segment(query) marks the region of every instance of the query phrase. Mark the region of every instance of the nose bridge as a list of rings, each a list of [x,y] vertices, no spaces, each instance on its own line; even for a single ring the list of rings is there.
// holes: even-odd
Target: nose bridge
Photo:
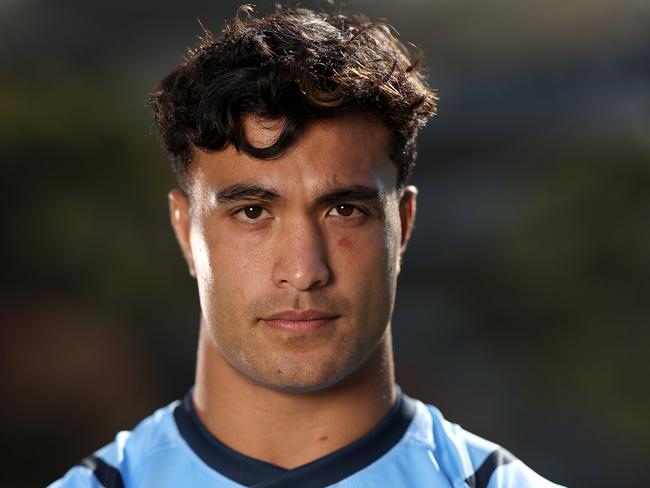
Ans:
[[[278,230],[279,234],[276,249],[276,258],[273,273],[273,279],[277,286],[290,286],[302,291],[326,285],[330,278],[330,272],[327,260],[326,244],[320,225],[307,215],[300,215],[287,220]]]

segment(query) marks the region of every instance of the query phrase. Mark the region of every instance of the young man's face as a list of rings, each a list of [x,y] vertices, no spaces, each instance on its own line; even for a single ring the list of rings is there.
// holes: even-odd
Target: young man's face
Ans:
[[[231,367],[263,386],[284,391],[315,391],[331,386],[358,368],[386,337],[392,312],[400,257],[411,229],[415,211],[415,189],[410,187],[400,193],[396,190],[397,168],[389,159],[390,133],[380,121],[359,114],[316,122],[305,129],[296,144],[275,160],[257,160],[231,147],[212,153],[198,151],[191,171],[191,193],[187,199],[179,190],[169,194],[173,226],[190,267],[197,279],[203,319],[215,346]],[[246,138],[255,146],[264,147],[273,143],[283,124],[250,118],[245,119]]]

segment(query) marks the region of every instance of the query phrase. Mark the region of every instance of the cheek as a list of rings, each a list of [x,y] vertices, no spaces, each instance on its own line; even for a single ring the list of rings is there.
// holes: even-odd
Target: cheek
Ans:
[[[336,275],[345,281],[359,281],[367,284],[370,281],[380,280],[390,270],[391,255],[388,237],[382,225],[376,225],[360,231],[357,230],[342,232],[334,237],[330,257],[330,262]]]
[[[397,273],[399,266],[400,253],[401,231],[401,223],[398,204],[395,200],[388,206],[385,219],[385,243],[389,262]]]
[[[262,284],[265,264],[269,262],[268,255],[263,245],[248,236],[238,236],[226,229],[214,228],[197,231],[197,236],[192,240],[193,252],[198,252],[199,258],[195,265],[197,269],[197,281],[202,309],[206,315],[216,318],[220,322],[227,321],[241,312],[258,292],[257,288]]]
[[[352,246],[352,242],[349,238],[343,237],[342,237],[338,239],[337,243],[340,248],[346,249],[350,249]]]
[[[261,282],[270,257],[268,247],[257,239],[252,239],[247,236],[235,238],[231,233],[216,233],[211,237],[208,244],[210,265],[217,287],[234,290],[237,294],[241,295],[254,288]]]
[[[211,250],[208,242],[205,236],[205,230],[201,223],[193,223],[189,236],[192,258],[196,272],[199,289],[213,282],[213,278],[211,262]]]

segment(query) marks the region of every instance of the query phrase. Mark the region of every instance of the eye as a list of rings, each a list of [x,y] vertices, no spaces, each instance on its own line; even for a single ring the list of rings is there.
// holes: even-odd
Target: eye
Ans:
[[[250,205],[252,206],[247,206],[240,209],[235,212],[234,217],[239,220],[246,222],[253,222],[261,220],[268,212],[262,207],[257,205]]]
[[[339,204],[332,208],[328,213],[328,215],[339,217],[352,217],[364,214],[360,209],[352,205],[348,204]]]

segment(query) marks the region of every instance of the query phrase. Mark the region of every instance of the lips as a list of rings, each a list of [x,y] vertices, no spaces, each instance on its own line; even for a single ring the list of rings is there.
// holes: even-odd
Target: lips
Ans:
[[[286,310],[261,319],[268,325],[275,328],[295,332],[306,332],[317,329],[330,324],[339,317],[338,315],[326,312],[311,310],[300,311],[290,310]]]

